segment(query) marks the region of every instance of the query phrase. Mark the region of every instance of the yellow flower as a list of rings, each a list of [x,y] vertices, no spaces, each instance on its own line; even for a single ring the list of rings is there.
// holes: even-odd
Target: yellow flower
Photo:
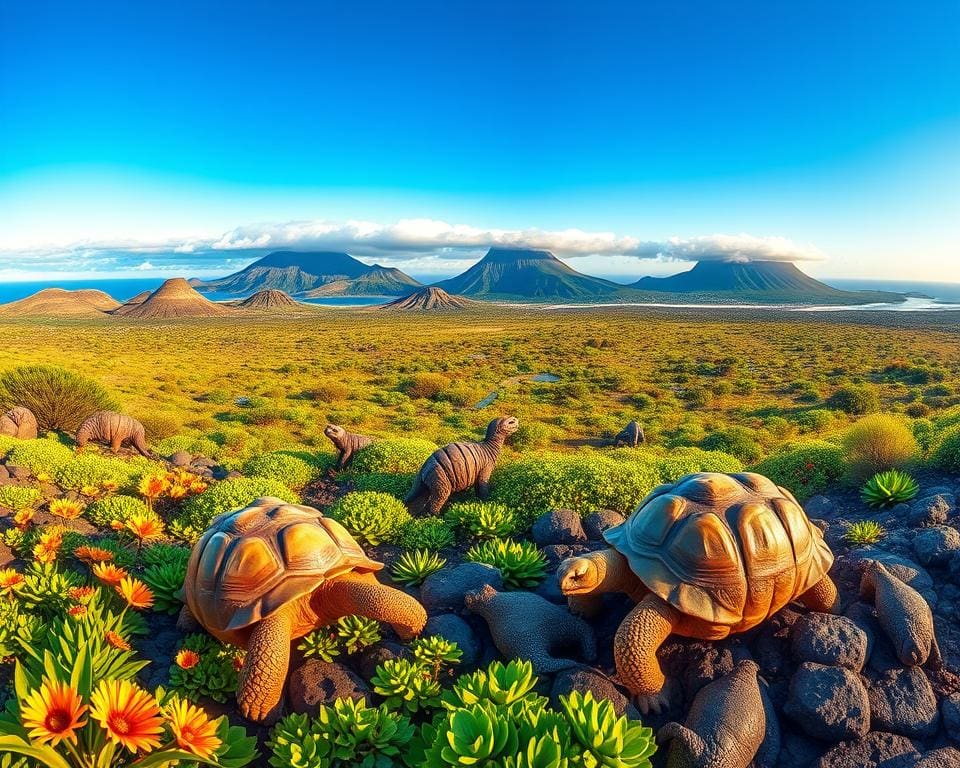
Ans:
[[[163,722],[159,706],[153,697],[131,682],[124,680],[103,680],[91,696],[90,716],[104,728],[111,741],[126,748],[131,752],[148,752],[161,745],[159,737],[163,730]]]
[[[154,601],[154,596],[152,592],[145,583],[138,579],[125,576],[115,588],[118,594],[127,602],[128,606],[138,609],[148,608],[152,606]]]
[[[200,656],[194,651],[187,649],[183,649],[177,653],[175,660],[176,664],[182,669],[187,670],[194,668],[200,663]]]
[[[100,494],[100,488],[94,485],[86,485],[81,488],[80,493],[85,496],[93,498]]]
[[[36,561],[42,564],[51,564],[56,560],[59,549],[38,542],[34,547],[32,551],[33,556]]]
[[[208,484],[205,481],[198,479],[191,481],[189,488],[190,492],[194,494],[199,494],[204,492],[208,488]]]
[[[88,707],[81,703],[80,695],[67,684],[49,681],[45,679],[39,689],[28,695],[21,708],[21,719],[32,740],[57,746],[62,740],[77,743],[76,731],[86,725],[86,720],[80,719]]]
[[[168,721],[173,735],[179,747],[194,754],[203,759],[209,759],[217,749],[221,746],[222,742],[216,735],[217,729],[217,723],[209,719],[204,711],[186,701],[178,699],[171,703],[167,710]]]
[[[24,583],[25,579],[23,575],[12,568],[0,569],[0,594],[9,595],[18,590],[20,586]]]
[[[68,596],[70,599],[80,603],[85,603],[90,600],[95,593],[95,588],[91,586],[79,586],[77,587],[71,587],[68,591]]]
[[[52,528],[41,533],[38,539],[39,543],[43,546],[58,550],[61,547],[63,538],[63,528]]]
[[[66,499],[57,499],[50,502],[49,507],[50,514],[67,519],[74,519],[80,516],[83,512],[85,508],[82,504],[74,500]]]
[[[148,499],[153,499],[158,497],[164,493],[169,487],[169,482],[166,477],[158,475],[149,475],[142,478],[138,486],[138,489],[141,495]]]
[[[125,528],[135,536],[140,541],[157,538],[163,535],[163,528],[162,524],[156,517],[139,514],[132,514],[126,521]]]
[[[186,497],[189,493],[189,489],[180,484],[176,484],[171,486],[168,492],[169,497],[174,500],[180,500]]]
[[[106,584],[114,586],[120,584],[122,580],[128,576],[127,571],[110,563],[101,563],[93,564],[92,571],[95,576]]]
[[[108,492],[112,492],[117,490],[119,486],[115,481],[107,480],[101,483],[101,490]]]
[[[131,646],[122,636],[115,632],[111,631],[105,631],[104,638],[107,643],[114,648],[125,651],[131,650]]]
[[[40,472],[36,474],[36,480],[40,483],[46,483],[50,482],[51,478],[50,474],[45,472]]]
[[[31,508],[24,508],[15,512],[13,519],[15,524],[18,528],[23,529],[30,523],[34,516],[35,510]]]

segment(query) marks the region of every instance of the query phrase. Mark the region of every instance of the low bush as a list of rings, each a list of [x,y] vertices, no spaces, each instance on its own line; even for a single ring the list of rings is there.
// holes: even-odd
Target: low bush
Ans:
[[[743,427],[733,426],[710,433],[701,443],[701,447],[706,450],[723,452],[731,455],[744,462],[753,462],[759,459],[762,454],[762,448],[759,442],[754,438],[754,431]]]
[[[428,518],[415,518],[407,521],[399,529],[395,541],[403,550],[418,550],[439,551],[452,545],[455,541],[455,536],[451,525],[447,520],[440,518],[426,517]]]
[[[447,561],[435,553],[427,550],[415,550],[402,553],[395,562],[391,572],[391,576],[395,582],[411,586],[419,586],[427,577],[443,568]]]
[[[357,452],[352,461],[352,469],[358,473],[376,473],[399,474],[417,472],[426,460],[438,447],[430,441],[417,438],[396,438],[377,441]]]
[[[68,462],[58,467],[53,476],[60,487],[66,490],[80,490],[84,488],[102,488],[106,486],[116,489],[130,487],[134,479],[143,473],[150,465],[146,462],[129,462],[113,457],[87,453],[72,457]]]
[[[137,413],[136,418],[144,426],[147,439],[152,442],[157,441],[177,435],[183,428],[183,423],[178,414],[158,412]]]
[[[444,374],[429,372],[423,372],[415,374],[401,384],[401,388],[410,398],[433,398],[445,391],[450,385],[450,379]]]
[[[415,475],[414,473],[395,474],[381,473],[367,473],[363,474],[351,474],[350,479],[355,491],[373,491],[387,493],[400,499],[404,499],[411,488]]]
[[[40,491],[35,488],[29,487],[9,486],[0,486],[0,507],[6,508],[15,512],[24,509],[35,506],[40,500],[41,496]]]
[[[936,435],[933,441],[930,461],[936,467],[942,470],[953,473],[960,473],[960,425],[955,425]]]
[[[919,447],[908,423],[895,415],[878,413],[869,415],[857,421],[847,433],[844,439],[844,445],[851,470],[859,477],[866,477],[881,471],[902,467],[914,459],[918,453]]]
[[[141,499],[122,494],[103,497],[95,501],[88,506],[86,512],[88,518],[97,526],[103,528],[109,528],[115,522],[125,523],[129,518],[137,516],[149,516],[150,513],[147,506]]]
[[[880,406],[879,397],[874,387],[864,384],[847,384],[837,389],[828,400],[828,404],[832,407],[852,415],[861,415],[877,411]]]
[[[498,539],[491,539],[475,545],[468,550],[464,557],[466,561],[484,563],[495,567],[500,571],[504,584],[512,588],[528,588],[536,586],[545,576],[547,560],[533,542]]]
[[[60,469],[74,458],[74,453],[70,448],[53,439],[20,440],[10,449],[7,455],[7,464],[26,468],[36,475],[41,473],[53,476]]]
[[[395,541],[402,527],[412,519],[403,503],[395,497],[388,494],[376,492],[352,492],[342,497],[326,511],[328,515],[339,522],[361,542],[374,546]]]
[[[779,452],[763,460],[754,467],[755,471],[770,478],[778,485],[788,489],[801,501],[823,491],[839,482],[849,472],[844,450],[839,446],[823,441],[810,441],[788,444]]]
[[[199,531],[206,529],[214,517],[231,510],[247,506],[256,499],[262,497],[276,497],[286,502],[295,504],[300,502],[299,496],[282,483],[274,479],[258,477],[239,477],[218,482],[199,495],[192,497],[184,503],[178,522],[183,526],[188,526]]]
[[[112,410],[116,408],[116,403],[102,386],[93,380],[58,366],[46,365],[29,365],[15,368],[0,374],[0,412],[19,405],[27,408],[35,415],[40,431],[56,430],[74,432],[87,417],[100,410]]]
[[[459,502],[450,505],[445,515],[446,519],[465,532],[476,538],[495,538],[512,536],[516,531],[517,527],[516,518],[510,509],[503,504],[492,502]]]
[[[319,476],[320,470],[317,462],[311,454],[301,452],[285,451],[274,451],[253,457],[244,466],[244,474],[253,477],[263,477],[278,481],[290,488],[296,490],[301,489]]]

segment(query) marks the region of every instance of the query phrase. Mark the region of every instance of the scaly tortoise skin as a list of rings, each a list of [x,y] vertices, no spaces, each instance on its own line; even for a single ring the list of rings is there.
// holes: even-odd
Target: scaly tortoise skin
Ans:
[[[644,432],[637,421],[633,420],[614,438],[614,447],[628,447],[635,448],[645,442]]]
[[[495,419],[489,423],[484,441],[453,443],[436,450],[422,465],[406,498],[406,504],[415,512],[420,511],[425,505],[430,515],[438,515],[452,494],[475,488],[478,497],[485,501],[489,495],[489,481],[506,439],[518,429],[519,423],[516,418],[509,416]]]
[[[350,432],[338,425],[328,424],[324,430],[324,434],[334,445],[338,451],[338,459],[335,467],[341,470],[349,466],[355,452],[373,443],[370,437]]]
[[[38,435],[38,423],[33,413],[25,407],[18,406],[9,410],[0,417],[0,435],[23,439],[36,439]]]
[[[598,610],[597,597],[606,592],[624,592],[638,603],[619,628],[614,641],[614,656],[621,681],[632,692],[641,711],[660,711],[672,697],[655,655],[658,648],[671,633],[711,641],[751,629],[797,598],[814,611],[833,612],[836,603],[837,589],[827,574],[834,558],[822,535],[789,492],[759,474],[695,473],[654,489],[624,523],[603,533],[611,548],[563,561],[558,570],[559,583],[573,610],[588,613]]]
[[[359,614],[390,624],[403,640],[420,633],[426,621],[426,613],[417,601],[399,590],[380,584],[373,574],[384,566],[368,558],[342,525],[307,506],[288,504],[277,498],[263,497],[246,507],[218,516],[191,551],[184,586],[184,622],[192,615],[216,639],[248,650],[239,679],[238,702],[242,716],[259,722],[277,715],[288,669],[291,641],[346,615]]]
[[[154,458],[146,442],[144,426],[137,420],[129,416],[112,411],[99,411],[90,416],[82,423],[77,432],[76,437],[77,448],[82,450],[90,441],[101,442],[109,445],[112,452],[117,453],[123,444],[129,444],[139,453],[148,458]]]

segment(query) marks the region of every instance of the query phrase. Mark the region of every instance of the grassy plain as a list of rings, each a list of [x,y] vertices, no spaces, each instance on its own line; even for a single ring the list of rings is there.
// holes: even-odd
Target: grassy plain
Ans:
[[[571,449],[608,440],[633,417],[644,425],[649,441],[666,447],[696,445],[730,451],[750,463],[794,438],[827,436],[841,432],[859,414],[837,391],[852,386],[869,400],[865,408],[930,417],[960,401],[960,326],[950,318],[890,313],[782,313],[660,309],[552,310],[493,307],[470,313],[407,315],[364,310],[324,310],[308,316],[231,318],[168,322],[3,320],[0,370],[28,363],[54,363],[94,377],[118,397],[126,411],[145,420],[155,439],[185,432],[211,437],[239,460],[257,451],[297,445],[328,447],[321,428],[329,420],[372,435],[409,435],[441,442],[478,435],[491,417],[508,412],[519,417],[523,425],[513,448]],[[532,380],[540,372],[560,377],[555,383]],[[498,398],[485,409],[475,406],[493,391]]]

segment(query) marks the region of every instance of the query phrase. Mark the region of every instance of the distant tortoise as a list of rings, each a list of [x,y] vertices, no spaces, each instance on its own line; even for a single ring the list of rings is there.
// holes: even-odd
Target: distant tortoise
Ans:
[[[355,452],[369,445],[373,442],[372,438],[362,435],[349,432],[342,427],[337,425],[330,424],[325,427],[324,432],[338,450],[337,469],[345,469],[351,461]]]
[[[370,559],[340,524],[307,506],[291,505],[271,496],[254,500],[250,506],[219,515],[192,549],[183,589],[185,604],[180,623],[189,624],[191,616],[219,640],[248,650],[240,675],[238,701],[242,716],[259,722],[275,714],[281,698],[288,669],[291,641],[346,615],[359,614],[390,624],[404,641],[421,632],[427,615],[418,602],[399,590],[380,584],[373,574],[384,566]]]
[[[519,423],[515,416],[496,418],[489,423],[485,439],[480,442],[453,443],[436,450],[422,465],[406,498],[407,504],[414,512],[425,505],[431,515],[438,515],[452,494],[474,487],[479,498],[486,501],[489,494],[489,480],[506,439],[518,429]]]
[[[0,415],[0,435],[23,439],[35,439],[38,435],[38,423],[33,413],[25,407],[17,406]]]
[[[154,458],[146,442],[144,426],[138,421],[129,416],[111,411],[100,411],[95,413],[83,422],[76,433],[77,448],[82,449],[91,441],[107,443],[113,453],[117,453],[123,444],[128,444],[145,457]]]
[[[642,712],[659,711],[670,699],[655,652],[670,634],[713,641],[754,627],[797,598],[811,610],[831,612],[836,604],[837,589],[827,574],[834,558],[818,527],[812,525],[792,495],[759,474],[695,473],[654,489],[625,522],[603,533],[612,548],[565,560],[557,570],[561,589],[568,596],[571,609],[587,612],[597,610],[596,597],[605,592],[625,592],[638,603],[618,629],[614,644],[614,656],[621,681],[633,693]]]
[[[637,421],[633,420],[614,438],[614,447],[628,447],[635,448],[645,442],[644,431]]]

